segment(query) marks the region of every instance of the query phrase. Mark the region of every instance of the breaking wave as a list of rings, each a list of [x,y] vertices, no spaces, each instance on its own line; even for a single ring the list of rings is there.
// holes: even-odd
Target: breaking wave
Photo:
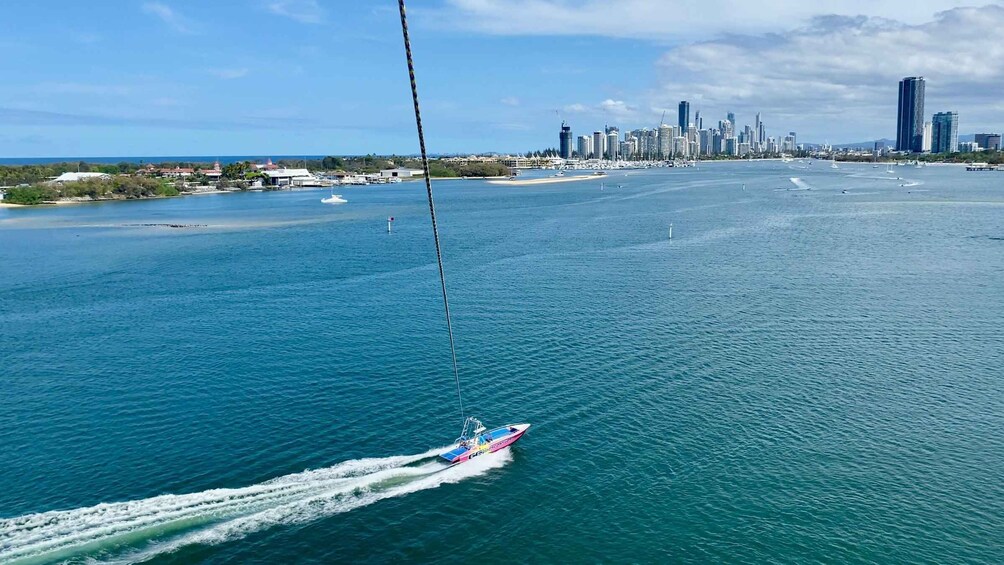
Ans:
[[[351,460],[331,467],[287,475],[247,487],[213,489],[191,494],[163,495],[135,501],[104,503],[89,507],[32,514],[0,520],[0,563],[43,563],[77,558],[126,563],[139,562],[195,544],[211,545],[239,539],[251,533],[278,525],[300,524],[368,505],[381,500],[460,481],[502,466],[512,459],[506,449],[454,467],[447,467],[435,459],[441,449],[415,455]]]

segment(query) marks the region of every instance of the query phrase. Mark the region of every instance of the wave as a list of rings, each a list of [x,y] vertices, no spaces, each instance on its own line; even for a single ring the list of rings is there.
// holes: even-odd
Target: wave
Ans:
[[[326,468],[287,475],[244,488],[224,488],[179,495],[162,495],[141,500],[100,504],[89,507],[32,514],[0,520],[0,563],[44,563],[88,556],[93,560],[127,563],[139,562],[195,544],[212,545],[240,539],[251,533],[278,525],[300,524],[368,505],[381,500],[460,481],[502,466],[512,459],[507,449],[450,468],[435,460],[442,449],[414,455],[351,460]]]

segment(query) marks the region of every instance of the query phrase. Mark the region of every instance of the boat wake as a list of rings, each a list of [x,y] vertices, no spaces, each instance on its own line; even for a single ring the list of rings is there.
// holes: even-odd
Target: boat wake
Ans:
[[[797,189],[804,190],[811,190],[811,186],[800,178],[794,177],[788,179]]]
[[[138,563],[193,544],[212,545],[240,539],[251,533],[279,525],[299,524],[355,509],[381,500],[460,481],[502,466],[511,460],[508,448],[458,466],[446,467],[435,459],[442,450],[438,449],[421,454],[347,461],[331,467],[287,475],[247,487],[215,489],[189,494],[159,496],[135,501],[108,503],[73,510],[44,512],[0,520],[0,562],[26,564],[85,558],[95,561]]]

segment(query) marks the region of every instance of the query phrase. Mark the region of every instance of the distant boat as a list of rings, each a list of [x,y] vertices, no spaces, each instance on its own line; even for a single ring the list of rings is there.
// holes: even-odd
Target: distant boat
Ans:
[[[604,176],[608,174],[604,171],[596,171],[592,174],[595,176]]]
[[[831,162],[830,168],[834,169],[838,169],[839,168],[835,161],[835,159],[834,158]]]

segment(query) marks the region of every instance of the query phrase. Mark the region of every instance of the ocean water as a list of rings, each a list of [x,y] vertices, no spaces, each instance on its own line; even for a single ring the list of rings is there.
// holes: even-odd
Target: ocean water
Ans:
[[[527,437],[503,452],[438,473],[433,457],[460,429],[423,186],[417,183],[341,189],[348,205],[322,206],[323,191],[233,194],[0,211],[0,562],[302,563],[461,560],[482,562],[1002,563],[1004,558],[1004,194],[1001,173],[967,173],[957,167],[896,167],[892,175],[870,166],[770,162],[705,164],[696,169],[629,171],[586,182],[506,188],[477,181],[442,181],[435,185],[466,405],[488,424],[531,422]]]

